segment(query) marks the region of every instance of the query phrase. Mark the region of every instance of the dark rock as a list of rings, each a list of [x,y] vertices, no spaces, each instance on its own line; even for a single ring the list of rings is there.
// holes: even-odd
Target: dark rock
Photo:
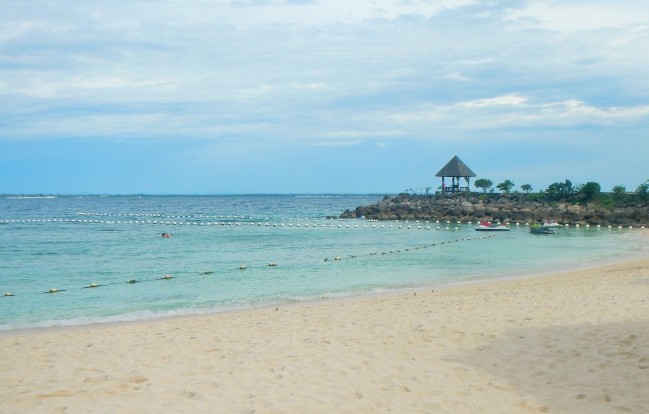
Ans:
[[[366,206],[359,206],[353,211],[347,210],[341,214],[339,218],[357,218],[364,217],[368,219],[385,220],[437,220],[444,222],[491,220],[493,221],[531,223],[551,218],[565,224],[596,225],[649,226],[649,207],[641,205],[629,205],[622,208],[607,208],[597,205],[585,205],[565,203],[545,203],[537,201],[529,201],[525,194],[477,194],[473,193],[461,194],[411,195],[406,193],[391,197],[387,196],[377,203]]]

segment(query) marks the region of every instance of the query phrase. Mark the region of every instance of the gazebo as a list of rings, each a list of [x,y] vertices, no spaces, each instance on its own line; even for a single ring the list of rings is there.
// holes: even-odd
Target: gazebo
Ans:
[[[456,156],[455,156],[435,175],[442,178],[442,192],[454,192],[469,191],[470,177],[475,177],[476,175],[469,167]],[[446,186],[445,179],[448,177],[452,178],[452,182],[450,186]],[[460,184],[460,178],[464,178],[466,181],[466,186],[462,187]]]

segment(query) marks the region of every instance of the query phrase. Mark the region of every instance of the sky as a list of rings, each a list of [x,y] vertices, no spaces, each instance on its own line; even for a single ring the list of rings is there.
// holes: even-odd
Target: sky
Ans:
[[[508,179],[517,185],[530,184],[537,191],[567,179],[576,185],[594,181],[606,192],[619,184],[632,192],[649,177],[649,2],[645,0],[249,0],[108,0],[83,2],[68,0],[0,0],[0,194],[238,194],[261,193],[396,193],[409,189],[439,188],[441,181],[434,175],[456,154],[478,175],[497,184]]]

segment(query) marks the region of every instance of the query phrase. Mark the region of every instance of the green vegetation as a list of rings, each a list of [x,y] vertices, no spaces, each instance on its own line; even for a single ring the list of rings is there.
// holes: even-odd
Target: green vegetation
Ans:
[[[481,188],[483,191],[483,193],[486,193],[488,189],[489,189],[493,186],[493,182],[489,179],[481,178],[482,179],[477,179],[474,184],[476,188]]]
[[[510,180],[508,179],[503,182],[497,185],[496,188],[497,188],[505,193],[510,193],[510,191],[514,188],[515,184]]]
[[[580,197],[582,201],[587,203],[592,201],[596,199],[600,195],[601,191],[601,185],[595,182],[589,182],[585,184],[578,187],[577,193]]]
[[[562,182],[556,182],[551,184],[545,189],[535,193],[532,192],[532,185],[524,184],[519,187],[526,194],[520,194],[516,190],[514,196],[525,197],[528,201],[549,202],[562,202],[574,204],[580,203],[585,204],[595,204],[610,208],[639,204],[645,205],[649,203],[649,179],[639,185],[634,192],[627,192],[623,185],[615,185],[610,192],[603,192],[599,183],[593,181],[574,186],[571,180],[567,179]],[[488,190],[493,193],[493,182],[485,177],[475,180],[474,186],[486,194]],[[510,194],[516,185],[512,181],[507,179],[495,187],[503,193]]]
[[[649,199],[649,180],[646,180],[645,183],[639,185],[636,190],[636,196],[639,202],[646,205]]]
[[[603,192],[599,183],[590,181],[584,184],[574,185],[571,180],[566,179],[562,182],[556,182],[551,184],[545,189],[535,192],[530,184],[524,184],[519,187],[525,194],[514,191],[515,185],[512,180],[507,179],[497,185],[497,189],[511,197],[517,197],[524,200],[545,203],[593,204],[608,208],[623,207],[633,205],[649,205],[649,179],[639,185],[634,192],[627,191],[624,185],[615,185],[610,192]],[[474,187],[482,191],[481,199],[496,196],[493,186],[493,181],[486,178],[479,178],[474,181]],[[419,189],[410,188],[401,193],[400,196],[407,196],[421,194],[430,195],[430,190],[434,187],[424,187]],[[442,187],[437,187],[438,193]]]

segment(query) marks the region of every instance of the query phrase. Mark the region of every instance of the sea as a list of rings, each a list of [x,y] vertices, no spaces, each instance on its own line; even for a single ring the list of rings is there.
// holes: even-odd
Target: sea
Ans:
[[[342,211],[379,201],[384,195],[360,194],[285,194],[279,195],[154,196],[146,195],[114,196],[0,196],[0,331],[83,325],[157,319],[181,315],[213,313],[330,299],[521,277],[599,265],[647,255],[647,239],[640,228],[561,227],[552,235],[532,235],[526,223],[510,223],[511,232],[476,232],[475,223],[436,221],[371,221],[364,218],[339,220]]]

